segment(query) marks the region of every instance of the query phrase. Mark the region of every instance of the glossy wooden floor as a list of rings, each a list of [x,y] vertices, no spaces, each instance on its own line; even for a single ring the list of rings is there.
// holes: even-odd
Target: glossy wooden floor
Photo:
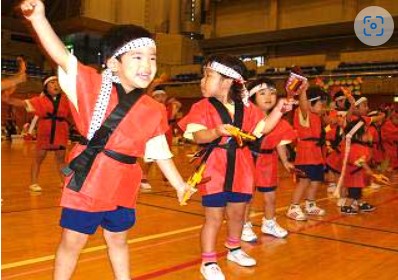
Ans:
[[[290,231],[290,235],[282,240],[262,235],[256,244],[242,244],[246,251],[258,260],[258,265],[253,268],[243,268],[227,261],[225,257],[226,251],[223,245],[226,230],[224,226],[217,244],[219,263],[229,280],[247,279],[389,279],[398,279],[398,194],[397,181],[392,187],[384,187],[377,191],[366,191],[366,199],[377,206],[376,212],[351,216],[340,215],[334,199],[327,197],[325,188],[319,191],[319,204],[327,210],[327,215],[322,218],[312,218],[306,222],[298,222],[287,219],[284,215],[294,184],[286,174],[281,174],[282,182],[278,192],[278,221]],[[11,144],[3,141],[2,146],[2,279],[51,279],[55,249],[59,240],[61,230],[58,224],[60,212],[59,202],[61,191],[55,171],[54,159],[52,153],[47,157],[42,168],[40,182],[44,189],[42,194],[35,195],[28,192],[30,164],[34,149],[34,144],[17,141]],[[136,226],[130,231],[129,238],[132,274],[135,279],[202,279],[199,272],[200,257],[199,234],[203,218],[200,197],[195,196],[188,206],[184,207],[179,206],[172,190],[163,180],[157,169],[154,165],[149,175],[154,191],[146,193],[141,193],[137,209],[138,219]],[[112,274],[101,233],[99,230],[90,240],[80,259],[73,279],[112,279]],[[192,146],[174,147],[177,165],[186,179],[193,168],[188,163],[187,153],[192,152]],[[262,215],[261,202],[258,196],[255,200],[252,220],[259,235]]]

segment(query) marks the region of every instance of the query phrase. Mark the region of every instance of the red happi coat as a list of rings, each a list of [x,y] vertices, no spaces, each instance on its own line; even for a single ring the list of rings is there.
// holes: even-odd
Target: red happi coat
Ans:
[[[360,161],[364,162],[368,164],[370,162],[371,156],[370,149],[367,145],[358,143],[351,143],[350,151],[348,156],[346,172],[344,178],[344,186],[347,187],[363,188],[367,185],[366,178],[366,174],[364,169],[358,166]],[[343,153],[346,151],[342,151]]]
[[[255,172],[255,187],[272,187],[277,186],[278,182],[278,155],[276,149],[278,145],[284,142],[286,144],[296,139],[297,135],[296,131],[294,131],[291,125],[287,121],[282,119],[278,123],[274,129],[269,133],[261,138],[260,153],[253,152],[257,155],[256,159]]]
[[[395,169],[398,168],[398,126],[394,124],[391,120],[388,120],[382,125],[381,130],[382,140],[383,146],[385,150],[385,157],[389,159],[390,161],[390,166]]]
[[[381,147],[381,140],[379,136],[379,133],[375,125],[370,125],[367,132],[371,139],[372,148],[371,151],[372,159],[374,163],[378,163],[382,162],[384,156]]]
[[[337,147],[332,147],[334,151],[332,151],[326,155],[326,157],[325,161],[327,165],[332,171],[337,172],[341,172],[342,164],[342,159],[343,161],[341,150],[342,142],[345,140],[340,140],[340,143],[338,143]],[[338,137],[342,138],[342,136],[337,134],[340,129],[341,128],[337,125],[333,125],[330,130],[326,132],[326,140],[330,142],[332,145],[335,144],[336,138]]]
[[[204,173],[204,177],[211,177],[210,181],[199,186],[200,193],[204,195],[219,193],[224,191],[224,184],[226,179],[227,161],[227,151],[223,148],[215,148],[211,153],[206,163],[206,168]],[[245,146],[242,148],[237,148],[234,173],[229,176],[233,176],[232,192],[236,192],[249,194],[253,194],[254,184],[254,163],[249,147]],[[222,121],[215,107],[206,98],[196,103],[192,106],[190,111],[178,124],[184,132],[188,124],[199,124],[204,126],[209,129],[213,129],[222,124]],[[260,120],[264,118],[263,112],[251,103],[248,107],[244,106],[244,113],[242,125],[242,130],[248,132],[252,132]],[[230,137],[222,137],[220,145],[226,144]]]
[[[113,159],[103,153],[99,153],[95,160],[85,181],[80,191],[76,192],[65,187],[62,195],[61,206],[91,212],[112,210],[120,206],[131,208],[135,207],[142,175],[142,171],[139,164],[126,164]],[[104,149],[106,149],[134,157],[143,157],[147,141],[151,138],[165,133],[168,128],[166,111],[163,105],[157,102],[147,95],[143,95],[135,104],[120,123],[111,136]],[[87,135],[91,119],[101,84],[101,75],[94,69],[79,63],[77,69],[76,83],[77,91],[78,108],[72,108],[72,114],[79,132],[83,135]],[[104,120],[118,103],[117,88],[113,87]],[[77,143],[69,155],[69,161],[76,157],[87,147]],[[67,184],[71,177],[67,177],[66,184]]]
[[[321,138],[321,118],[316,113],[308,112],[307,118],[309,118],[309,127],[301,126],[299,119],[299,109],[297,109],[294,114],[293,126],[297,130],[298,136],[296,150],[296,154],[295,165],[315,165],[324,164],[323,154],[320,146],[318,146],[316,141],[307,141],[303,139],[310,138]]]
[[[35,111],[35,115],[39,117],[38,123],[37,134],[37,149],[42,150],[46,150],[57,149],[61,146],[66,147],[68,141],[69,131],[69,126],[66,120],[70,115],[70,113],[68,101],[65,95],[61,93],[59,102],[58,109],[55,116],[63,119],[53,120],[47,117],[53,114],[54,106],[50,96],[42,94],[40,96],[34,97],[27,101],[31,104]],[[55,127],[53,124],[54,121]]]

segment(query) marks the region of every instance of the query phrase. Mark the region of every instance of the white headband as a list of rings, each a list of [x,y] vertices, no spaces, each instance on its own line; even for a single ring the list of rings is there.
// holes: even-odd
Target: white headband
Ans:
[[[46,86],[49,82],[54,80],[58,80],[57,76],[52,76],[48,77],[48,78],[44,80],[43,85],[44,86]]]
[[[137,48],[151,46],[156,47],[155,41],[153,39],[145,37],[140,38],[136,39],[130,41],[123,46],[112,55],[112,57],[116,57],[132,50]]]
[[[249,93],[245,85],[245,81],[241,75],[238,72],[231,68],[225,65],[215,61],[214,61],[210,63],[210,65],[206,67],[233,79],[237,81],[242,84],[243,89],[242,98],[242,102],[243,102],[245,106],[249,106]]]
[[[366,97],[361,97],[356,101],[355,102],[355,106],[357,106],[362,103],[368,100],[367,99]]]
[[[315,97],[307,100],[311,102],[316,100],[320,100],[321,98],[321,96],[316,96],[318,97]]]
[[[370,117],[378,115],[379,113],[379,112],[375,110],[370,112],[366,115]]]
[[[346,99],[346,97],[342,95],[342,96],[337,97],[336,96],[335,101],[338,101]]]
[[[217,72],[226,76],[234,79],[239,81],[243,83],[244,81],[243,77],[236,71],[233,69],[218,62],[214,61],[209,65],[211,66],[206,66],[209,68]]]
[[[156,90],[152,92],[152,96],[164,94],[165,94],[167,93],[163,90]]]
[[[277,90],[273,87],[268,87],[268,85],[264,83],[262,83],[252,88],[249,92],[249,96],[251,96],[258,92],[259,91],[267,89],[275,91]]]
[[[92,138],[94,134],[100,127],[102,123],[110,98],[112,87],[112,82],[120,84],[120,80],[118,76],[114,76],[111,69],[105,69],[102,74],[102,80],[100,92],[97,99],[94,109],[93,116],[92,116],[87,137],[88,141]],[[142,37],[130,41],[124,45],[113,54],[111,58],[115,58],[134,49],[144,47],[156,47],[155,42],[152,38]]]

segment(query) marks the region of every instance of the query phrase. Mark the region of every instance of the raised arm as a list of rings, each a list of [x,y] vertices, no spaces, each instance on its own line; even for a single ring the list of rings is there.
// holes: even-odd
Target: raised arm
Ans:
[[[27,78],[26,73],[26,64],[25,60],[21,57],[17,57],[17,61],[19,69],[17,73],[14,76],[2,79],[1,84],[1,89],[2,91],[7,90],[11,90],[15,91],[15,86],[26,81]]]
[[[36,35],[38,38],[40,43],[46,52],[56,64],[60,66],[64,71],[67,71],[68,57],[68,52],[62,42],[56,34],[45,16],[45,11],[43,2],[40,0],[25,0],[20,5],[22,12],[25,18],[31,23]]]
[[[4,102],[10,105],[21,108],[25,108],[28,112],[28,105],[24,100],[16,98],[11,97],[11,95],[15,92],[16,88],[17,87],[12,87],[2,92],[2,102]],[[31,109],[33,110],[29,110],[29,112],[34,112],[34,108]]]
[[[307,119],[309,112],[310,111],[308,101],[306,92],[308,88],[309,85],[308,82],[304,82],[302,86],[300,87],[299,92],[300,90],[299,97],[299,108],[302,115],[303,119]]]

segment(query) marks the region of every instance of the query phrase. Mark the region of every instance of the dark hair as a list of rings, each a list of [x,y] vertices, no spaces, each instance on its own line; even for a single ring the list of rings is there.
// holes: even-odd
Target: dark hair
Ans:
[[[362,137],[365,133],[366,132],[365,127],[365,125],[362,125],[352,136],[352,142],[362,143]],[[349,121],[344,129],[344,134],[347,135],[356,124],[361,121],[365,122],[364,121],[363,119],[359,118],[360,119],[350,122]]]
[[[268,78],[264,77],[262,77],[248,83],[247,88],[250,92],[250,90],[258,85],[265,84],[268,86],[266,87],[271,87],[276,88],[276,85],[274,81]],[[251,100],[254,104],[255,102],[255,94],[253,94],[250,98],[250,102]]]
[[[165,86],[163,85],[158,85],[154,87],[153,90],[154,91],[158,90],[162,90],[165,91]]]
[[[228,67],[234,70],[242,76],[245,81],[247,78],[247,69],[245,65],[242,61],[235,57],[229,55],[223,54],[215,54],[217,55],[212,55],[207,58],[204,63],[204,66],[208,65],[215,61]],[[243,90],[243,84],[240,83],[234,80],[231,86],[229,93],[229,98],[233,100],[234,102],[243,100],[241,95]],[[225,78],[231,78],[221,74]]]
[[[345,95],[342,90],[340,90],[336,92],[334,96],[334,99],[336,99],[336,98],[344,96],[345,98]]]
[[[128,25],[121,25],[115,26],[108,30],[104,35],[101,40],[102,46],[102,54],[105,61],[111,57],[117,50],[130,41],[136,39],[144,37],[149,38],[153,38],[150,32],[144,28],[140,26],[130,24]],[[117,59],[121,59],[118,56]]]
[[[321,98],[313,101],[311,101],[311,106],[313,106],[319,101],[325,101],[327,98],[327,96],[325,92],[319,87],[309,87],[307,91],[307,98],[308,100],[311,99],[318,97],[320,97]]]

